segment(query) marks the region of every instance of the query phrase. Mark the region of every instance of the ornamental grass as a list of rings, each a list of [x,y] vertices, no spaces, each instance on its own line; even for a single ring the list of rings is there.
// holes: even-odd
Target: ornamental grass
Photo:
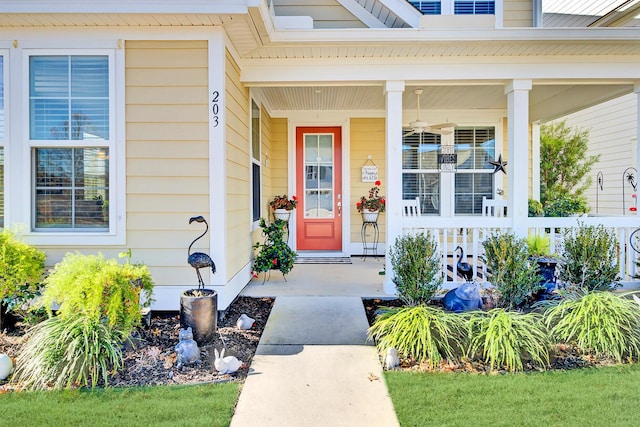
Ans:
[[[605,291],[595,291],[573,298],[565,299],[547,309],[544,316],[546,324],[555,342],[573,343],[582,351],[600,356],[613,358],[619,362],[626,358],[637,360],[640,353],[640,306],[626,295],[620,295]]]
[[[392,308],[388,309],[377,318],[369,330],[369,339],[375,340],[377,346],[380,351],[384,352],[391,347],[396,349],[400,355],[422,361],[426,361],[431,368],[435,368],[444,360],[456,360],[462,349],[465,330],[464,318],[457,314],[445,311],[439,308],[426,305],[419,305],[414,307]]]

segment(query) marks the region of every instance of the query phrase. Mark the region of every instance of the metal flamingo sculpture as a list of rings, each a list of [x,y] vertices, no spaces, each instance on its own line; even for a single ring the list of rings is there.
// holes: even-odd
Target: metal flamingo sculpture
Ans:
[[[198,289],[204,289],[204,282],[198,269],[211,267],[213,275],[216,271],[215,264],[209,255],[202,252],[197,252],[191,253],[191,248],[195,242],[204,236],[208,231],[208,224],[203,216],[198,216],[190,218],[189,223],[196,222],[205,223],[206,227],[205,231],[199,236],[193,240],[188,249],[188,262],[196,271],[199,284]]]
[[[473,278],[473,269],[470,264],[466,262],[461,262],[464,256],[464,252],[461,246],[457,246],[455,251],[460,250],[460,254],[458,258],[457,266],[457,270],[460,275],[465,278],[467,282],[471,282]]]

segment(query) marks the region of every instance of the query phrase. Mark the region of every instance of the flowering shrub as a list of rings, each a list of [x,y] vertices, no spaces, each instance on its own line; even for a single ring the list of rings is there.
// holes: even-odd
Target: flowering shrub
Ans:
[[[297,205],[297,198],[294,194],[290,200],[286,194],[281,196],[275,196],[269,204],[272,210],[280,209],[293,210]]]
[[[381,183],[380,181],[376,181],[374,186],[369,191],[368,197],[362,196],[356,204],[357,212],[370,211],[375,211],[384,212],[385,208],[385,200],[384,196],[380,196],[379,194]]]

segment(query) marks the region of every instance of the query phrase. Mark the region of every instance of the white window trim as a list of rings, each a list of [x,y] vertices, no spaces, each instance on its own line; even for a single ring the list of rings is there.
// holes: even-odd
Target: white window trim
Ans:
[[[27,48],[21,50],[20,66],[21,90],[16,95],[12,106],[18,105],[19,114],[12,115],[12,125],[21,127],[21,136],[11,143],[21,146],[21,167],[20,178],[21,208],[11,217],[13,224],[23,224],[25,240],[31,244],[44,246],[89,245],[121,245],[126,243],[126,183],[124,78],[125,73],[123,49],[106,48],[76,49],[70,48],[67,43],[60,48],[49,48],[45,49]],[[34,146],[56,146],[45,141],[32,143],[29,138],[29,57],[38,55],[107,55],[109,59],[110,139],[104,146],[109,147],[109,230],[100,232],[88,231],[32,231],[34,210],[32,203],[32,160],[31,151]],[[91,141],[85,141],[82,145],[91,146]],[[115,45],[111,41],[110,46]]]
[[[259,219],[264,216],[264,208],[262,205],[262,199],[264,199],[264,174],[262,160],[262,105],[259,100],[250,95],[249,108],[250,138],[249,139],[250,175],[250,215],[251,229],[254,230],[259,228]],[[256,164],[260,167],[260,198],[258,219],[254,221],[253,218],[253,201],[254,197],[253,186],[253,165]],[[255,103],[259,111],[258,130],[259,141],[258,146],[259,153],[257,159],[253,157],[253,118],[252,114],[253,108],[253,103]]]

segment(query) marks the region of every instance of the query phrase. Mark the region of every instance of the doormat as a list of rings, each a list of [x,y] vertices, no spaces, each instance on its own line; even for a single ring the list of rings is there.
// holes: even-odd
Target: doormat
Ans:
[[[352,264],[351,257],[299,257],[295,259],[295,264]]]

